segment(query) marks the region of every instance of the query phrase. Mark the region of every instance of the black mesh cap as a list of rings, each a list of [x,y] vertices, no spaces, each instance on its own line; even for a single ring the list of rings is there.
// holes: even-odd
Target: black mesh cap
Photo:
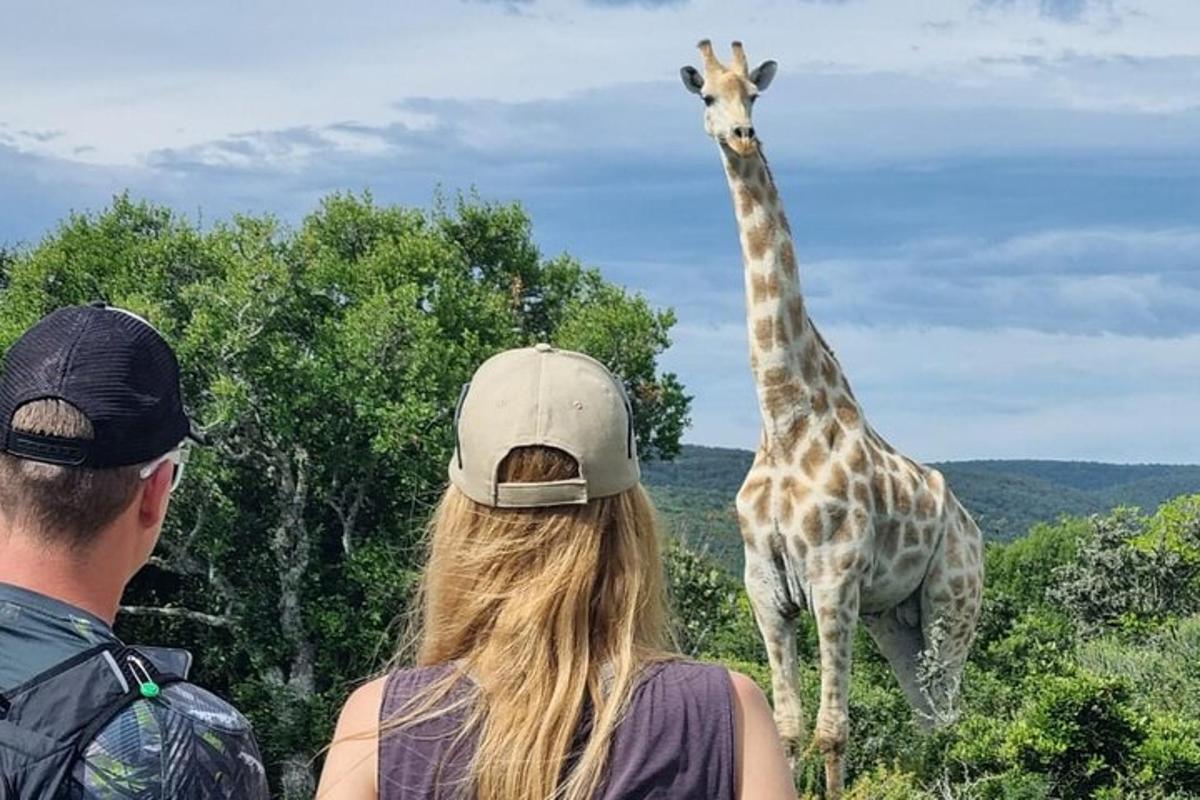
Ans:
[[[21,337],[8,351],[0,381],[0,451],[18,458],[72,467],[112,468],[142,464],[165,455],[187,438],[202,441],[182,406],[179,365],[172,350],[154,328],[133,314],[101,304],[64,308],[49,314]],[[92,423],[94,439],[82,440],[36,435],[11,429],[15,413],[25,404],[42,399],[62,399],[79,409]]]

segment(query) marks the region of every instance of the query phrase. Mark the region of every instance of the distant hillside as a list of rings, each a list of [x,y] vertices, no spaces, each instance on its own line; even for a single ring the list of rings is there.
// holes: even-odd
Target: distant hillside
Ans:
[[[1150,511],[1166,500],[1184,493],[1200,492],[1200,465],[1128,465],[1069,461],[999,460],[937,463],[955,493],[973,515],[988,539],[1009,540],[1024,535],[1035,522],[1054,520],[1064,514],[1088,514],[1106,511],[1117,505],[1136,505]],[[753,453],[743,450],[686,445],[676,462],[643,464],[644,481],[673,530],[694,545],[705,549],[736,572],[741,570],[741,545],[733,509],[733,499],[752,461]]]

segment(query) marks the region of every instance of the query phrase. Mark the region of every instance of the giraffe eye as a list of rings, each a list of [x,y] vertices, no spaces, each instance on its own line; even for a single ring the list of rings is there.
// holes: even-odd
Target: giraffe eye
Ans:
[[[703,98],[704,104],[707,106],[711,106],[715,101],[715,96],[709,95],[704,95]]]

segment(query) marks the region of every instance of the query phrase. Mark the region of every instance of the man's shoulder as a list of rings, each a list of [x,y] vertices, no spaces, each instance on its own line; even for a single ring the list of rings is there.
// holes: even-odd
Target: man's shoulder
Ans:
[[[233,706],[212,693],[190,682],[182,681],[164,686],[160,695],[161,702],[152,704],[162,713],[179,716],[189,721],[199,728],[223,732],[235,735],[251,735],[251,726],[248,720]]]
[[[265,768],[249,722],[236,708],[205,689],[186,681],[166,685],[154,700],[138,699],[123,710],[88,744],[74,774],[84,799],[118,796],[233,798],[268,798]]]

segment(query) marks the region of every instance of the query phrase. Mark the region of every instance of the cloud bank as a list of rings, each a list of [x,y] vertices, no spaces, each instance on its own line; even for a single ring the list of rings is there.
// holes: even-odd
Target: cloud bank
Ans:
[[[692,441],[752,447],[758,435],[746,357],[740,259],[728,195],[713,145],[702,135],[700,104],[678,85],[677,67],[695,59],[696,38],[745,39],[752,59],[777,58],[783,69],[755,114],[795,230],[809,305],[845,364],[877,428],[925,458],[1024,456],[1193,461],[1200,392],[1186,365],[1196,360],[1200,293],[1200,40],[1200,6],[1183,0],[936,0],[604,2],[600,0],[403,4],[350,0],[334,15],[319,0],[71,8],[53,1],[14,9],[0,35],[0,243],[34,242],[70,211],[99,207],[122,188],[208,220],[243,211],[299,220],[327,191],[371,188],[378,200],[425,205],[438,186],[524,202],[546,253],[568,250],[680,314],[675,346],[666,359],[697,395]]]

